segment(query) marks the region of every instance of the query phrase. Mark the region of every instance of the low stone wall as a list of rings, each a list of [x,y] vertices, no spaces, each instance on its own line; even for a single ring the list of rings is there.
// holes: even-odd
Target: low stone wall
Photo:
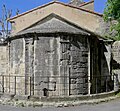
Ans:
[[[12,95],[8,94],[2,94],[1,92],[0,96],[0,100],[1,99],[5,98],[3,99],[13,100],[18,100],[16,101],[21,100],[34,101],[49,102],[54,102],[69,101],[82,101],[86,100],[99,99],[108,97],[115,96],[120,90],[120,88],[118,91],[114,91],[103,93],[96,94],[86,95],[81,95],[67,96],[53,97],[40,97],[36,96],[22,95],[14,95],[10,94]]]
[[[45,102],[54,102],[67,101],[81,101],[88,100],[97,99],[104,98],[112,96],[113,96],[119,91],[110,91],[112,92],[104,93],[97,94],[87,95],[81,95],[77,96],[79,95],[73,96],[68,96],[54,97],[46,97],[48,98],[45,97],[39,98],[40,101]],[[34,100],[34,101],[39,99],[33,96],[32,96],[28,99],[33,100]]]
[[[42,106],[46,107],[53,106],[57,107],[61,107],[76,106],[86,104],[97,104],[101,102],[105,102],[108,101],[113,100],[119,97],[117,94],[119,91],[111,91],[113,92],[98,94],[91,95],[81,96],[73,96],[67,97],[67,96],[55,98],[54,96],[54,98],[50,97],[51,98],[46,97],[38,98],[40,97],[21,96],[17,96],[4,94],[0,94],[0,104],[9,105],[23,107],[42,107]]]

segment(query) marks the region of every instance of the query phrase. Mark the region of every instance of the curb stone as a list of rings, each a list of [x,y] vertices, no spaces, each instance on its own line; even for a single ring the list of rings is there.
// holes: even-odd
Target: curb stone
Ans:
[[[65,101],[56,101],[58,102],[52,101],[46,101],[34,100],[34,97],[33,100],[26,100],[27,97],[25,95],[25,99],[21,100],[18,99],[19,96],[16,96],[16,98],[11,100],[11,98],[5,98],[7,97],[3,98],[0,98],[0,104],[5,105],[10,105],[20,107],[52,107],[50,106],[59,107],[64,107],[77,106],[87,104],[97,104],[103,102],[107,102],[111,100],[114,100],[120,97],[117,95],[111,95],[104,97],[101,96],[101,99],[99,95],[98,94],[99,98],[97,98],[93,95],[88,96],[92,99],[85,99],[84,96],[81,100],[77,98],[80,98],[78,97],[75,98],[77,99],[69,100],[69,98],[67,102],[65,98]],[[93,100],[92,98],[93,96]]]
[[[88,100],[76,101],[70,101],[56,102],[47,102],[35,101],[37,102],[22,100],[17,100],[19,101],[11,100],[12,101],[8,100],[3,100],[5,101],[1,100],[0,99],[0,103],[4,105],[10,105],[20,107],[52,107],[50,106],[59,107],[63,107],[78,106],[88,104],[96,104],[104,102],[107,102],[111,100],[114,100],[120,97],[117,96],[113,96],[111,97],[99,99]]]

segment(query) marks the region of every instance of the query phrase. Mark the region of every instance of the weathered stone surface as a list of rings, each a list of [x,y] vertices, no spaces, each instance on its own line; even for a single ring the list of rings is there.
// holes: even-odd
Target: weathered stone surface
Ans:
[[[120,41],[117,41],[113,43],[112,48],[113,62],[113,70],[115,74],[118,74],[118,78],[120,83]]]
[[[24,44],[25,46],[24,39],[23,37],[22,39],[18,39],[11,41],[10,48],[10,56],[9,54],[10,58],[10,64],[9,62],[10,66],[9,65],[10,69],[10,73],[9,71],[10,75],[9,82],[10,82],[10,86],[9,90],[10,90],[9,92],[13,94],[16,93],[22,95],[20,94],[25,94],[25,88],[24,90],[25,84],[25,76],[24,78],[25,74],[25,51]],[[15,82],[16,84],[16,89],[15,86]],[[17,76],[19,77],[14,77]],[[22,93],[21,91],[22,89]]]
[[[32,23],[30,27],[18,33],[12,38],[8,38],[10,39],[9,56],[9,67],[8,79],[8,85],[9,93],[21,95],[32,95],[41,97],[46,96],[59,96],[80,95],[94,93],[102,92],[103,89],[100,87],[105,87],[107,90],[106,86],[106,81],[110,81],[110,78],[101,80],[100,76],[106,76],[110,75],[111,70],[110,65],[111,55],[109,45],[104,44],[105,40],[101,39],[99,40],[97,36],[91,32],[83,28],[79,26],[81,26],[83,22],[79,20],[81,25],[76,25],[72,21],[70,22],[66,19],[59,15],[53,14],[48,15],[50,16],[46,15],[42,20]],[[97,29],[94,27],[90,26],[90,29],[94,32],[92,28]],[[19,29],[18,28],[16,32],[27,26],[28,25]],[[3,78],[1,78],[1,81],[6,80]],[[80,20],[82,16],[80,13]],[[60,6],[64,6],[61,3]],[[84,24],[89,22],[84,22]],[[34,20],[36,19],[30,18]]]
[[[106,78],[103,77],[102,79],[96,78],[96,77],[101,75],[106,76],[111,73],[110,72],[110,65],[111,57],[110,48],[109,44],[103,44],[103,42],[100,43],[98,39],[93,37],[94,38],[88,38],[82,35],[63,35],[60,34],[56,35],[53,34],[49,36],[47,34],[45,35],[41,35],[37,34],[34,37],[31,33],[31,35],[24,36],[24,38],[15,39],[11,40],[9,54],[10,54],[9,58],[10,58],[9,62],[10,78],[8,74],[3,81],[7,83],[8,84],[6,84],[8,92],[12,94],[23,95],[33,95],[41,97],[46,96],[58,96],[79,95],[88,94],[88,90],[91,93],[95,93],[100,92],[102,91],[101,87],[105,87]],[[111,80],[111,78],[107,78],[107,82]],[[91,86],[89,86],[89,85],[89,80],[91,84]],[[1,78],[1,83],[3,80],[3,78]],[[88,72],[90,72],[90,75],[88,75]],[[90,49],[90,53],[89,55],[89,51]],[[3,90],[2,85],[1,88]],[[6,92],[5,88],[4,91]]]
[[[57,82],[59,82],[59,80],[58,80],[60,75],[59,74],[59,38],[51,37],[39,37],[39,40],[36,41],[35,46],[35,64],[34,68],[35,76],[35,84],[36,84],[35,88],[39,89],[39,91],[36,90],[35,94],[42,96],[44,96],[44,88],[48,89],[46,90],[52,90],[50,91],[49,92],[49,96],[53,94],[53,93],[57,93],[55,95],[59,92],[59,87],[56,87]]]
[[[71,85],[71,92],[69,92],[73,95],[83,94],[88,93],[88,86],[84,87],[84,83],[85,84],[89,81],[84,81],[84,78],[86,78],[87,80],[88,76],[88,51],[87,42],[87,38],[83,37],[78,37],[80,38],[75,37],[73,40],[72,42],[71,40],[71,72],[70,76],[72,84]],[[82,67],[82,71],[81,69]],[[74,81],[76,82],[73,82]]]
[[[3,77],[0,77],[0,92],[3,92],[4,89],[6,92],[8,92],[8,87],[7,87],[3,89],[4,86],[8,86],[10,84],[8,83],[9,78],[7,77],[6,78],[4,76],[8,74],[8,70],[9,68],[8,68],[8,47],[7,44],[2,43],[0,44],[0,75],[2,75]],[[2,81],[3,81],[3,79],[4,79],[4,85]],[[4,78],[5,78],[5,79]]]
[[[78,6],[83,3],[84,3],[83,0],[70,0],[70,3],[69,4],[73,5]]]

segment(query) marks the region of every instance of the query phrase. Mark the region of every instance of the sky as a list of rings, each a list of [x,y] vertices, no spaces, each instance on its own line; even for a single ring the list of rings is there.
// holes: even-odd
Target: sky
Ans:
[[[54,0],[0,0],[0,16],[1,18],[2,6],[4,4],[5,4],[7,8],[8,9],[12,9],[12,13],[14,17],[15,14],[17,9],[21,10],[20,11],[20,13],[22,13],[36,7],[50,2]],[[103,12],[105,5],[105,4],[107,0],[95,0],[95,11],[100,13],[104,13]],[[67,3],[71,0],[57,0],[63,2]],[[87,2],[91,0],[83,0],[86,2]]]

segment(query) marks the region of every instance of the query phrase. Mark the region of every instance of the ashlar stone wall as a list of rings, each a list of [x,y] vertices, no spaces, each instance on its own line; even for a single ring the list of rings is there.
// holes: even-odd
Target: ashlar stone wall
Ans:
[[[87,38],[83,37],[78,38],[78,36],[64,36],[60,35],[56,37],[48,36],[50,37],[45,36],[41,36],[34,40],[34,43],[29,41],[29,51],[27,51],[26,56],[26,69],[29,73],[29,75],[33,74],[34,82],[33,91],[34,95],[44,96],[44,89],[48,90],[47,91],[47,96],[54,96],[73,95],[84,94],[88,93],[88,76],[87,78],[88,70],[88,51]],[[27,75],[27,71],[25,74]],[[29,89],[28,92],[29,94]]]
[[[44,35],[39,34],[33,35],[35,34],[30,34],[23,36],[25,38],[16,38],[11,40],[8,47],[0,47],[2,52],[5,49],[6,58],[5,59],[1,53],[0,56],[3,60],[1,63],[3,62],[4,67],[0,68],[9,67],[4,70],[4,75],[8,70],[7,76],[4,80],[5,84],[7,87],[6,92],[13,94],[22,95],[33,95],[42,97],[43,96],[58,96],[81,95],[93,93],[98,93],[105,89],[100,89],[105,86],[106,78],[101,79],[95,77],[102,76],[108,76],[110,73],[110,60],[111,62],[110,56],[111,56],[109,47],[110,48],[109,44],[104,44],[104,42],[100,42],[97,38],[93,37],[89,38],[87,36],[68,34],[42,34]],[[9,54],[9,58],[7,58],[7,53]],[[9,48],[9,52],[8,49],[6,49]],[[110,81],[110,79],[107,80]],[[2,82],[2,77],[1,80]]]
[[[9,52],[10,56],[9,54],[10,58],[9,63],[10,73],[9,71],[10,76],[9,80],[10,84],[10,88],[9,91],[10,89],[9,93],[14,94],[14,93],[21,94],[25,94],[25,89],[24,91],[25,87],[25,76],[24,78],[25,74],[25,45],[24,40],[25,42],[24,38],[19,38],[21,39],[16,39],[11,41],[10,43]],[[15,85],[16,83],[16,87]]]
[[[8,58],[9,60],[8,55],[8,48],[7,44],[1,43],[0,46],[0,92],[3,92],[4,89],[4,91],[8,92],[8,88],[6,88],[9,86],[8,79],[9,81],[9,78],[5,76],[8,74],[8,69],[9,71],[8,66]],[[6,87],[3,89],[3,86],[6,86],[8,86]],[[4,78],[4,82],[3,80]]]
[[[44,37],[38,37],[38,40],[35,40],[34,47],[34,52],[35,50],[34,57],[34,74],[35,80],[34,78],[35,85],[35,89],[34,87],[35,93],[35,95],[45,96],[46,95],[46,96],[50,95],[48,96],[56,95],[60,95],[60,91],[61,92],[59,88],[60,88],[60,79],[59,62],[59,51],[60,53],[59,48],[60,50],[59,45],[59,37],[45,36],[46,37],[42,36]],[[44,94],[44,90],[46,89],[49,93],[50,94]]]

